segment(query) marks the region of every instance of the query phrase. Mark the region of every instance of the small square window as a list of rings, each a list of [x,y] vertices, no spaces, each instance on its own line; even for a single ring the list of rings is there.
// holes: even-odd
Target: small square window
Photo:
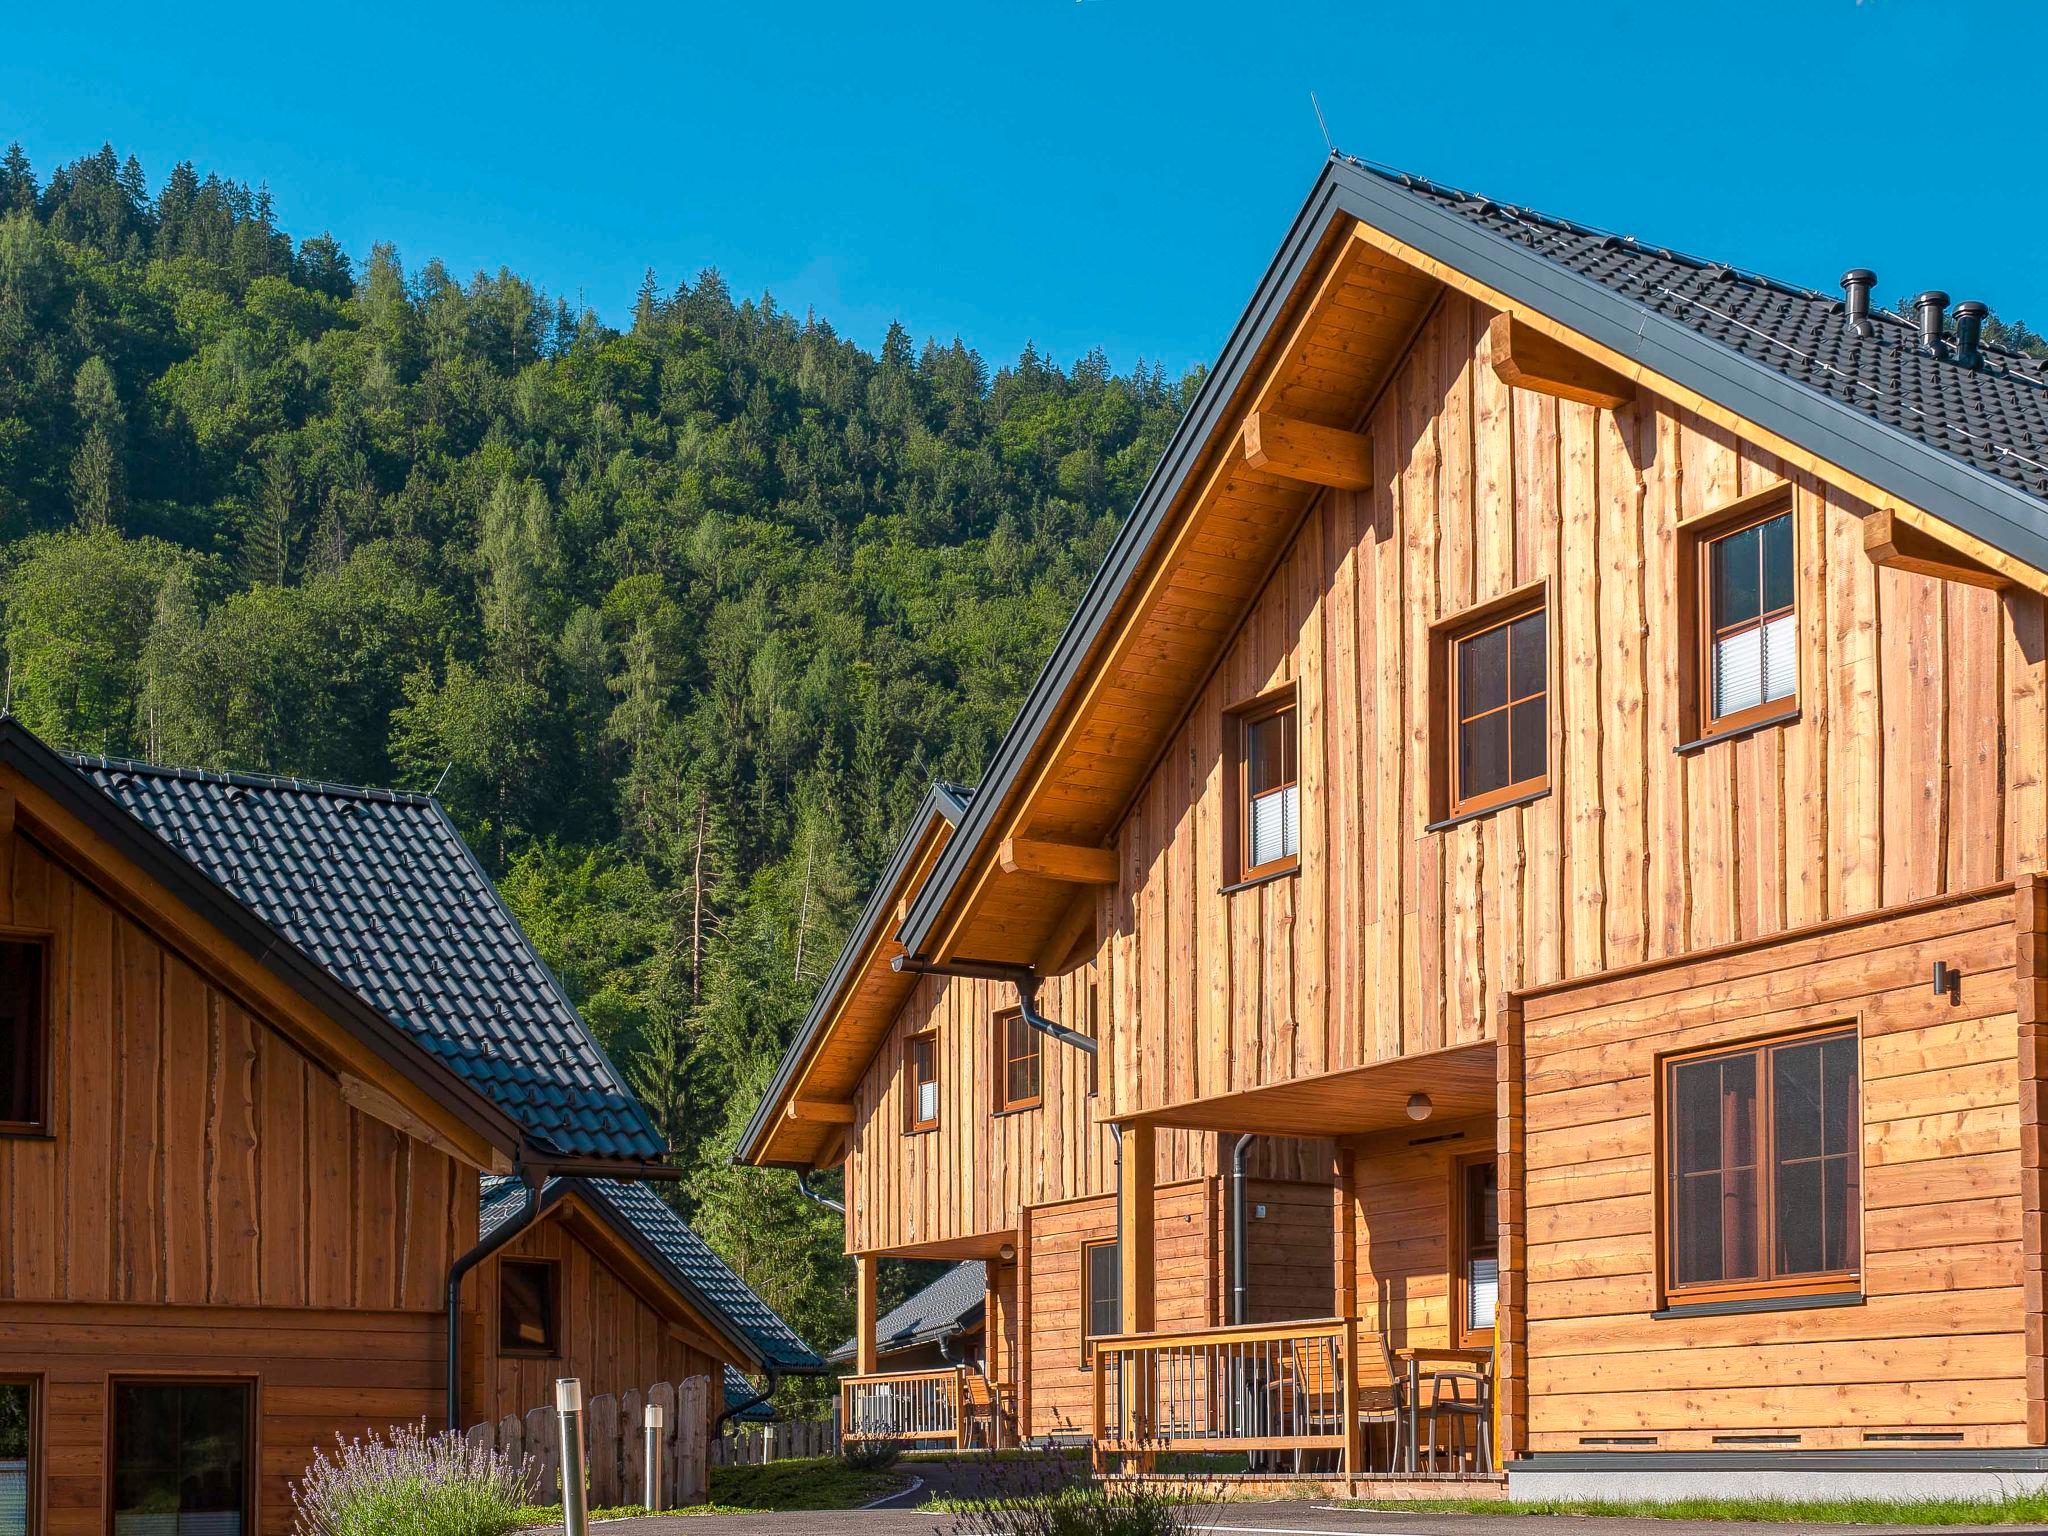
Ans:
[[[997,1053],[997,1113],[1004,1113],[1036,1107],[1042,1102],[1042,1037],[1026,1023],[1020,1009],[999,1012],[995,1020],[995,1041]]]
[[[1535,795],[1548,788],[1550,730],[1547,613],[1541,597],[1503,612],[1496,609],[1446,632],[1439,679],[1447,673],[1448,697],[1441,702],[1439,716],[1447,735],[1441,769],[1444,782],[1435,797],[1444,816],[1462,816]]]
[[[1238,782],[1234,808],[1237,831],[1235,858],[1239,880],[1251,880],[1297,868],[1300,849],[1297,714],[1291,690],[1284,698],[1261,703],[1234,714]]]
[[[558,1331],[559,1293],[559,1265],[553,1261],[506,1259],[500,1265],[499,1286],[500,1351],[509,1354],[555,1356],[560,1354]]]
[[[938,1041],[935,1031],[910,1036],[905,1049],[905,1062],[907,1086],[906,1109],[906,1129],[913,1132],[934,1129],[939,1123]]]
[[[41,1132],[48,1124],[49,1024],[45,992],[46,945],[38,940],[0,940],[0,1132]]]

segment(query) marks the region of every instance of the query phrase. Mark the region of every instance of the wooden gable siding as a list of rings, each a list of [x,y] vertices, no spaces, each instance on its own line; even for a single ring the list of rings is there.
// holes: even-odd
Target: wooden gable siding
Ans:
[[[349,1106],[334,1079],[262,1018],[30,838],[17,832],[10,863],[15,928],[52,935],[54,1118],[48,1139],[0,1139],[0,1300],[436,1310],[451,1260],[476,1240],[476,1174],[436,1150]]]
[[[1317,501],[1223,655],[1128,809],[1115,843],[1122,870],[1101,955],[1113,1068],[1103,1086],[1117,1116],[1486,1037],[1505,992],[1981,884],[2042,867],[2048,824],[2042,601],[1874,566],[1861,545],[1866,507],[1654,396],[1609,411],[1505,387],[1488,364],[1485,308],[1449,294],[1366,419],[1379,483],[1367,492],[1328,491]],[[1678,524],[1785,479],[1791,484],[1799,525],[1800,719],[1682,755],[1676,682]],[[1551,792],[1430,834],[1430,628],[1470,606],[1547,581],[1552,655]],[[1301,873],[1224,896],[1225,712],[1271,687],[1299,689]]]
[[[1086,1054],[1048,1039],[1041,1044],[1043,1100],[1038,1108],[995,1114],[994,1017],[1015,1004],[1014,989],[1005,984],[926,975],[896,1020],[858,1088],[846,1170],[848,1251],[932,1249],[959,1257],[986,1256],[1017,1231],[1020,1214],[1030,1206],[1110,1192],[1115,1184],[1115,1150],[1110,1130],[1095,1119],[1100,1101],[1089,1096],[1093,1068]],[[908,1133],[908,1081],[902,1065],[910,1036],[936,1030],[939,1044],[939,1124],[932,1130]],[[1178,1130],[1158,1137],[1157,1177],[1164,1182],[1220,1172],[1218,1140],[1213,1134]],[[1263,1176],[1328,1180],[1328,1149],[1317,1144],[1266,1139],[1255,1150],[1255,1170]],[[1049,1016],[1087,1031],[1091,990],[1099,990],[1094,968],[1086,965],[1044,987],[1038,1004]]]
[[[552,1404],[555,1380],[572,1375],[584,1382],[585,1397],[645,1390],[657,1382],[678,1383],[698,1374],[720,1379],[723,1361],[675,1336],[666,1315],[559,1219],[548,1219],[527,1230],[482,1266],[475,1296],[474,1326],[484,1362],[484,1390],[464,1416],[473,1420],[496,1419]],[[559,1352],[549,1356],[504,1353],[499,1347],[499,1274],[505,1259],[546,1259],[559,1265]]]
[[[2015,981],[2016,934],[2036,920],[2004,889],[1747,950],[1545,992],[1523,1002],[1524,1142],[1528,1449],[1581,1450],[1584,1436],[1649,1436],[1662,1449],[1711,1449],[1718,1434],[1798,1434],[1801,1448],[1858,1448],[1883,1435],[1951,1435],[1972,1446],[2029,1444],[2026,1222]],[[1861,1304],[1835,1308],[1656,1318],[1656,1071],[1661,1054],[1733,1043],[1848,1021],[1860,1034],[1862,1197]],[[1936,959],[1960,969],[1960,993],[1953,1001],[1928,986]]]

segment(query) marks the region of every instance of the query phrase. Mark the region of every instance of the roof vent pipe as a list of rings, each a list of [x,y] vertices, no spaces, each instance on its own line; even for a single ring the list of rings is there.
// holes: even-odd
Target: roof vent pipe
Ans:
[[[1877,275],[1869,269],[1851,269],[1842,276],[1841,284],[1846,296],[1847,323],[1851,333],[1859,337],[1867,337],[1875,334],[1876,328],[1870,313],[1870,302]]]
[[[1949,295],[1938,289],[1921,292],[1915,299],[1914,306],[1918,325],[1920,350],[1931,356],[1940,357],[1946,355],[1944,340],[1944,313],[1949,302]]]
[[[1955,361],[1964,368],[1979,369],[1985,364],[1982,349],[1982,326],[1989,313],[1988,305],[1978,301],[1965,301],[1955,305]]]

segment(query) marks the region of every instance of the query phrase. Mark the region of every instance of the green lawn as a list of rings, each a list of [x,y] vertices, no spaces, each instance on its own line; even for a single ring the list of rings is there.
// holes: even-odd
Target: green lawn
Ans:
[[[777,1511],[851,1509],[905,1488],[910,1478],[900,1471],[856,1471],[834,1457],[780,1461],[769,1465],[723,1466],[711,1468],[710,1503],[667,1512],[677,1515],[739,1514]],[[521,1527],[560,1526],[559,1508],[534,1507],[521,1512]],[[592,1510],[592,1521],[648,1514],[643,1506]]]
[[[1875,1498],[1804,1501],[1699,1498],[1667,1501],[1392,1499],[1345,1501],[1345,1507],[1393,1512],[1451,1512],[1481,1515],[1631,1516],[1681,1520],[1949,1526],[1953,1525],[2048,1525],[2048,1492],[1993,1499],[1884,1500]]]

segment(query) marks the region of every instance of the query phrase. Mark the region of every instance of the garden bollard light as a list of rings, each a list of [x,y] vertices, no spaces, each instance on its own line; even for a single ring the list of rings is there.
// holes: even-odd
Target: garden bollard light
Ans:
[[[645,1434],[643,1506],[651,1512],[659,1512],[663,1507],[661,1500],[662,1444],[664,1421],[664,1409],[660,1403],[648,1403],[644,1410]]]
[[[588,1490],[582,1388],[578,1378],[561,1378],[556,1382],[556,1392],[560,1448],[560,1473],[565,1536],[588,1536]]]

